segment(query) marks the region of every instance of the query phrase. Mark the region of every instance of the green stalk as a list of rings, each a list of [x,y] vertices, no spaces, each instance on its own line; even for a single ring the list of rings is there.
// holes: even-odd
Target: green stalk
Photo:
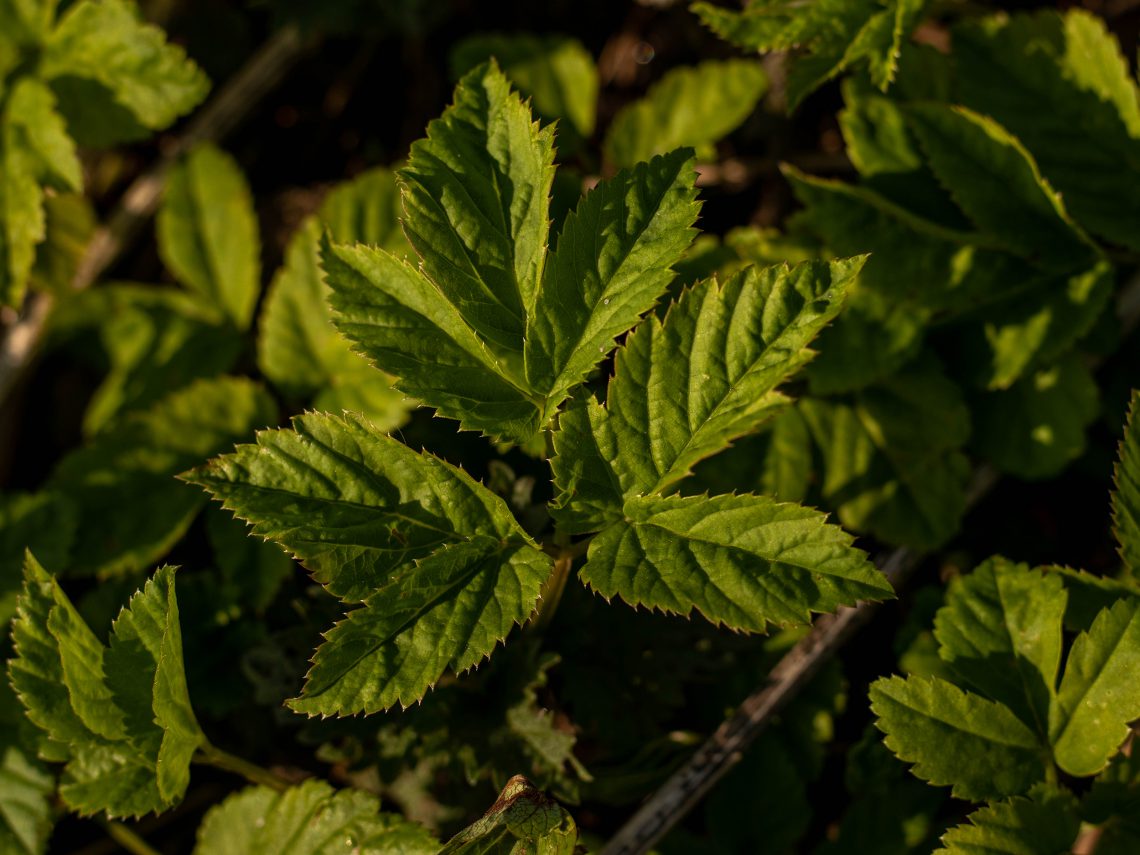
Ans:
[[[118,822],[100,818],[99,822],[110,837],[124,849],[134,855],[160,855],[159,851],[152,847],[140,836],[125,824]]]
[[[265,786],[279,792],[285,792],[291,784],[268,770],[207,743],[201,748],[194,758],[194,762],[229,771],[245,778],[252,783]]]

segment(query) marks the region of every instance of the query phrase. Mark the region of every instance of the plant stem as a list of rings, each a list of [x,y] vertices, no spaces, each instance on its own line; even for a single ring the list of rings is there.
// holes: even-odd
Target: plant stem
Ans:
[[[252,783],[265,786],[279,792],[285,792],[291,784],[274,773],[255,764],[217,748],[207,742],[194,757],[195,762],[232,772],[245,778]]]
[[[110,837],[123,848],[134,855],[160,855],[159,851],[152,847],[140,836],[125,824],[118,822],[100,818],[99,822]]]

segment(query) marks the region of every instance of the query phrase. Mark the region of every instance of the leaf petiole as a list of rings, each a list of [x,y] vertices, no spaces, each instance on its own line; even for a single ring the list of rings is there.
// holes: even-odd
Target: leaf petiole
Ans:
[[[234,773],[243,777],[254,784],[265,786],[278,792],[284,792],[289,789],[290,783],[271,771],[206,743],[193,758],[193,762],[203,765],[208,765]]]

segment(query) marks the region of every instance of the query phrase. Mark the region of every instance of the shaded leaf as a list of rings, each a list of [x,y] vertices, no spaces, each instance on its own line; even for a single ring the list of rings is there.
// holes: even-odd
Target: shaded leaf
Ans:
[[[965,684],[1008,707],[1027,725],[1036,730],[1042,739],[1047,738],[1052,705],[1056,702],[1056,684],[1062,649],[1062,625],[1067,599],[1061,578],[994,556],[951,584],[943,607],[936,614],[934,631],[941,657]]]
[[[926,153],[930,167],[961,209],[976,225],[1014,251],[1049,269],[1064,269],[1089,264],[1097,252],[1082,230],[1072,222],[1058,195],[1041,175],[1035,162],[1023,144],[993,120],[964,108],[930,104],[909,106],[907,116]]]
[[[935,785],[950,785],[954,796],[975,801],[1024,793],[1044,777],[1046,752],[1031,730],[1002,705],[965,691],[940,678],[911,677],[904,679],[898,676],[877,680],[870,689],[871,708],[877,717],[875,725],[886,734],[885,743],[902,761],[913,764],[914,775]]]
[[[955,385],[939,373],[924,368],[903,372],[877,386],[869,387],[851,405],[809,397],[798,405],[823,456],[823,495],[843,524],[858,531],[867,531],[886,541],[920,547],[931,547],[941,544],[955,532],[965,508],[965,491],[969,470],[966,460],[957,450],[969,434],[969,414]]]
[[[241,329],[249,326],[260,289],[260,247],[257,221],[250,189],[236,162],[228,155],[208,143],[199,146],[167,176],[163,200],[156,223],[159,252],[165,264],[179,281]]]
[[[382,429],[398,428],[414,404],[391,386],[392,378],[369,365],[367,360],[350,350],[348,341],[335,329],[327,302],[329,291],[320,274],[320,221],[324,222],[335,238],[383,247],[396,254],[410,250],[399,229],[397,217],[399,202],[393,174],[377,168],[332,191],[322,207],[320,218],[307,219],[289,242],[284,266],[276,273],[262,310],[258,340],[258,364],[264,374],[287,395],[311,398],[316,408],[336,412],[346,409],[363,413]]]
[[[147,410],[130,415],[60,461],[49,481],[49,487],[63,492],[76,506],[80,518],[69,572],[111,575],[138,570],[161,557],[180,539],[205,501],[203,496],[173,478],[178,473],[250,435],[256,428],[276,421],[276,406],[263,389],[246,379],[224,378],[201,380],[160,400]]]
[[[161,130],[199,104],[209,89],[208,79],[179,46],[169,44],[160,28],[140,22],[136,6],[126,0],[79,0],[63,14],[46,43],[39,71],[63,99],[63,111],[73,135],[85,145],[105,145],[146,135],[142,129]]]
[[[1084,451],[1086,429],[1099,412],[1098,391],[1090,371],[1075,353],[1055,365],[1036,371],[1020,380],[1007,390],[985,394],[974,401],[974,447],[1000,470],[1028,479],[1043,479],[1057,474]]]
[[[673,68],[650,88],[644,97],[626,106],[615,115],[608,130],[602,147],[607,161],[617,167],[627,167],[680,147],[689,146],[702,152],[743,124],[768,88],[767,77],[759,61],[738,60],[706,61],[697,66]]]
[[[1136,87],[1120,47],[1101,18],[1076,7],[1061,14],[1052,10],[1011,16],[997,15],[966,21],[953,31],[957,68],[956,94],[962,102],[1002,123],[1030,149],[1046,178],[1064,196],[1066,208],[1087,228],[1113,242],[1140,249],[1140,215],[1134,202],[1140,192],[1140,114]],[[993,80],[1004,80],[1003,86],[993,86]]]
[[[530,98],[535,112],[546,120],[563,120],[561,148],[567,150],[565,136],[568,132],[582,138],[589,138],[594,130],[597,106],[598,74],[593,58],[582,44],[575,39],[559,35],[540,36],[524,33],[501,34],[490,33],[468,36],[453,48],[450,59],[453,73],[458,78],[480,63],[493,57],[506,75],[522,94]]]
[[[1120,444],[1118,460],[1114,472],[1114,489],[1112,493],[1112,511],[1115,533],[1121,558],[1125,566],[1134,573],[1140,574],[1140,414],[1140,392],[1133,391],[1123,440]]]
[[[67,339],[90,329],[97,335],[108,363],[108,373],[89,401],[83,420],[83,431],[89,437],[111,427],[126,414],[148,408],[173,391],[186,387],[195,380],[220,375],[232,367],[244,345],[241,336],[228,325],[219,324],[214,312],[191,295],[172,289],[117,283],[83,291],[60,305],[51,316],[51,336]]]

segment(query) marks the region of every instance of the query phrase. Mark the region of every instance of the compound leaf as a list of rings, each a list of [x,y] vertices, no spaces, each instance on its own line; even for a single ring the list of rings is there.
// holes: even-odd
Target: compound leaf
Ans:
[[[362,608],[353,611],[325,635],[326,640],[318,649],[300,696],[288,702],[290,709],[311,715],[368,714],[400,704],[406,707],[422,698],[448,668],[460,673],[481,663],[511,630],[531,616],[551,567],[551,559],[532,545],[475,536],[438,548],[373,591]]]
[[[548,202],[554,174],[553,128],[539,129],[521,98],[511,90],[507,79],[493,62],[478,67],[459,80],[451,107],[428,125],[427,138],[413,143],[407,166],[398,173],[404,185],[405,233],[421,258],[424,274],[498,355],[504,356],[521,350],[527,315],[533,305],[542,273],[549,227]]]
[[[506,541],[530,543],[504,502],[461,470],[430,454],[418,453],[380,431],[362,416],[309,413],[293,418],[293,428],[259,432],[256,444],[243,445],[182,477],[205,488],[228,509],[253,526],[253,533],[278,542],[295,555],[331,593],[347,601],[363,601],[369,594],[439,548],[481,536]]]
[[[318,653],[301,697],[290,704],[295,710],[317,714],[368,712],[418,700],[448,667],[461,671],[478,664],[511,629],[531,615],[552,561],[535,547],[501,499],[456,468],[431,455],[417,453],[375,429],[362,416],[309,413],[294,419],[294,429],[261,432],[256,441],[183,477],[202,486],[253,527],[253,532],[286,546],[336,597],[365,603],[331,631]]]
[[[939,655],[964,682],[988,697],[1007,706],[1044,739],[1048,736],[1049,718],[1056,699],[1056,684],[1062,649],[1062,625],[1068,601],[1062,578],[996,556],[951,583],[944,606],[936,613],[934,634],[939,644]]]
[[[1004,705],[964,691],[944,679],[913,676],[905,679],[896,676],[877,680],[870,689],[871,709],[877,717],[876,724],[886,735],[885,744],[902,760],[913,765],[913,774],[935,785],[951,785],[954,797],[979,801],[1024,793],[1044,777],[1047,752],[1033,732]]]
[[[363,855],[429,855],[438,851],[439,845],[424,828],[395,814],[381,813],[379,800],[371,793],[354,789],[335,790],[324,781],[310,779],[281,793],[263,786],[248,788],[230,796],[207,812],[198,829],[194,855],[257,855],[270,852],[286,855],[339,855],[349,851]]]
[[[727,447],[734,440],[753,431],[788,403],[788,398],[775,390],[815,354],[807,347],[823,327],[838,314],[849,284],[863,263],[863,258],[834,262],[809,262],[792,267],[746,268],[721,286],[713,279],[685,292],[661,322],[654,317],[639,325],[619,351],[604,408],[592,400],[577,412],[564,412],[556,438],[555,479],[560,492],[555,516],[576,530],[586,530],[598,520],[596,509],[609,505],[613,517],[626,497],[662,493],[689,474],[693,465]],[[583,439],[587,420],[590,438]]]
[[[30,720],[46,733],[49,758],[66,762],[60,792],[67,805],[81,813],[104,812],[111,816],[136,816],[177,805],[188,786],[190,757],[205,741],[190,706],[183,667],[181,639],[172,568],[161,568],[120,614],[113,627],[109,649],[89,629],[57,583],[30,555],[25,565],[25,587],[13,627],[16,656],[9,663],[9,676]]]
[[[692,227],[699,211],[691,151],[682,149],[652,159],[597,185],[566,219],[555,250],[548,260],[527,333],[525,354],[527,382],[546,397],[544,415],[548,418],[614,346],[615,338],[627,332],[661,298],[673,276],[671,266],[679,260],[697,233]]]
[[[834,611],[838,606],[861,600],[880,600],[892,597],[892,587],[842,529],[825,523],[825,515],[810,508],[753,495],[631,498],[624,503],[622,519],[602,531],[592,542],[580,577],[606,599],[617,595],[629,603],[688,616],[694,608],[711,621],[744,631],[763,632],[769,623],[782,625],[807,622],[812,612]]]
[[[205,75],[177,46],[168,44],[162,29],[140,22],[137,6],[126,0],[81,0],[66,10],[46,42],[39,71],[61,97],[69,128],[79,141],[88,145],[103,145],[144,136],[147,130],[161,130],[202,102],[210,86]]]
[[[1100,772],[1123,743],[1128,733],[1128,723],[1140,717],[1140,685],[1132,676],[1140,666],[1140,599],[1126,598],[1100,613],[1088,631],[1079,634],[1069,654],[1057,696],[1057,714],[1051,724],[1051,738],[1055,763],[1071,775],[1086,776]]]
[[[673,69],[652,86],[644,97],[620,110],[612,121],[603,144],[603,150],[608,161],[616,167],[629,167],[663,153],[686,146],[703,151],[741,125],[751,114],[768,87],[767,77],[757,60],[708,61],[696,66]]]
[[[248,328],[260,288],[260,248],[257,222],[250,189],[239,167],[231,157],[212,145],[204,144],[194,149],[186,159],[172,170],[167,178],[163,202],[157,217],[158,248],[163,261],[181,283],[201,296],[240,329]]]
[[[457,419],[463,428],[482,431],[491,436],[519,442],[530,438],[538,428],[539,406],[465,321],[460,313],[419,270],[383,250],[365,246],[325,245],[322,250],[322,266],[332,291],[330,299],[337,328],[378,367],[396,377],[395,387],[437,409],[440,415]]]

